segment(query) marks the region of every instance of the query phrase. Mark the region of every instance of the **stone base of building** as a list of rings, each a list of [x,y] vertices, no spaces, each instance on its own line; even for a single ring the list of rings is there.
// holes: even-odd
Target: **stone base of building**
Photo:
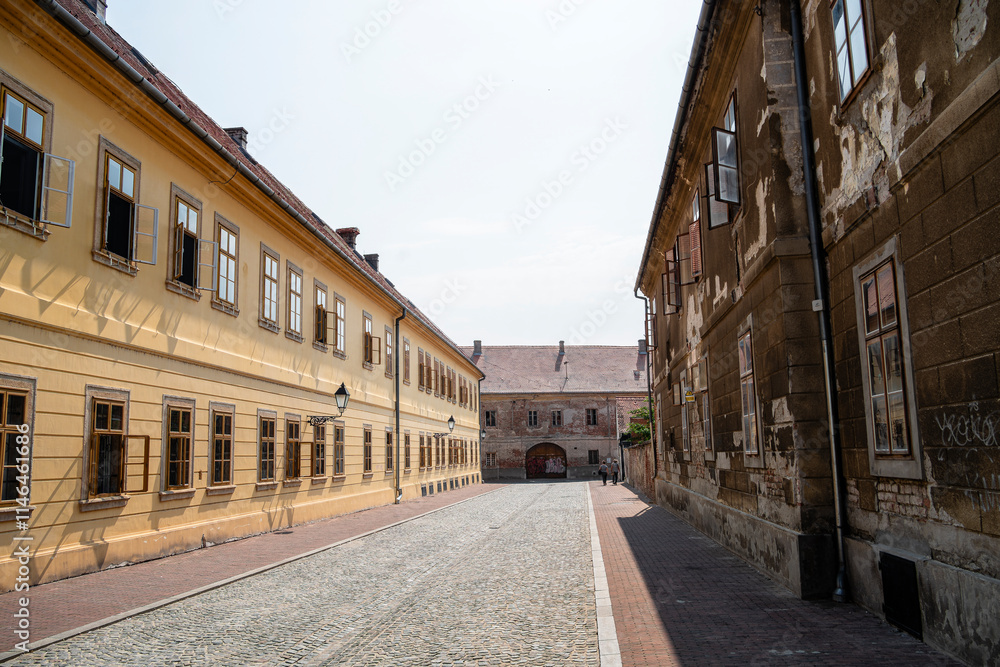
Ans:
[[[911,562],[915,565],[923,639],[928,645],[952,655],[969,664],[980,665],[1000,665],[1000,580],[946,564],[918,554],[871,543],[857,538],[845,538],[845,546],[850,588],[854,603],[885,619],[886,602],[883,584],[885,573],[880,566],[884,553]]]
[[[655,485],[657,504],[679,517],[803,599],[816,599],[828,597],[832,594],[835,577],[834,545],[832,536],[827,534],[810,535],[802,534],[724,505],[685,488],[657,478]]]

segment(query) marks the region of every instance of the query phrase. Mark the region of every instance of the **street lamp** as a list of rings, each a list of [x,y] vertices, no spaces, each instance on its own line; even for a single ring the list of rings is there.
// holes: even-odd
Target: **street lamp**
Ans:
[[[337,416],[331,415],[308,416],[308,420],[311,425],[315,427],[337,419],[342,416],[349,402],[350,395],[343,382],[334,395],[335,402],[339,412]]]
[[[445,432],[439,433],[435,433],[433,437],[443,437],[449,435],[453,430],[455,426],[455,420],[452,415],[447,422],[449,430],[446,434]]]

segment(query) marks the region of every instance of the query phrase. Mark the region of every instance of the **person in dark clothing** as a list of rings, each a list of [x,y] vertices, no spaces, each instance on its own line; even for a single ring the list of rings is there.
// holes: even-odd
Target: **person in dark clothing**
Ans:
[[[602,478],[603,485],[606,485],[608,476],[608,468],[607,464],[602,462],[598,470],[598,472]]]
[[[620,468],[617,459],[613,459],[611,466],[611,472],[613,480],[613,484],[617,485],[620,472]]]

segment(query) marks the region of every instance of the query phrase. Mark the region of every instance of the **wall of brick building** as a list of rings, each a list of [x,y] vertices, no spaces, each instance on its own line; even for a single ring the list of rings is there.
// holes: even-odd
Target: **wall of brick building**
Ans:
[[[814,289],[807,237],[799,130],[785,2],[764,2],[759,17],[750,5],[722,2],[712,25],[720,28],[710,51],[707,77],[700,80],[697,106],[686,132],[675,178],[645,272],[643,291],[659,301],[654,359],[655,391],[660,400],[661,464],[655,490],[657,501],[805,597],[822,596],[833,588],[828,536],[832,528],[833,501],[828,440],[824,436],[825,407],[816,315],[811,311]],[[712,161],[711,129],[723,125],[723,115],[735,91],[742,205],[729,224],[709,229],[704,198],[700,228],[704,273],[694,284],[682,286],[680,313],[662,313],[663,254],[688,227],[691,198],[705,195],[704,164]],[[760,453],[752,456],[745,452],[737,340],[751,330]],[[674,385],[691,381],[693,368],[701,361],[707,362],[707,375],[689,407],[674,404]],[[706,392],[709,399],[711,432],[707,438],[702,424]],[[690,413],[690,447],[685,449],[682,409]]]
[[[595,449],[601,459],[618,457],[618,432],[616,414],[616,396],[595,394],[573,395],[514,395],[500,396],[483,394],[481,408],[482,412],[493,411],[496,415],[496,426],[486,426],[486,437],[483,441],[484,463],[483,472],[484,478],[526,478],[525,457],[528,450],[538,444],[551,443],[560,446],[566,453],[569,479],[592,477],[598,465],[589,463],[588,452]],[[597,409],[597,425],[586,425],[586,409]],[[562,426],[552,426],[551,413],[556,410],[562,412]],[[538,426],[528,426],[528,410],[535,410],[538,415]],[[486,467],[486,453],[496,453],[497,466]]]
[[[860,604],[882,616],[884,599],[879,559],[886,552],[915,563],[925,640],[975,665],[1000,663],[1000,324],[1000,30],[1000,3],[872,1],[875,67],[856,97],[830,118],[829,107],[814,102],[831,98],[827,77],[816,75],[813,113],[822,174],[824,241],[827,250],[849,528],[848,559],[852,593]],[[907,404],[916,418],[909,420],[919,470],[906,478],[884,472],[870,442],[858,308],[860,293],[855,273],[882,253],[901,265],[898,297],[910,347],[902,362],[909,371]],[[809,49],[818,73],[829,49],[829,34],[816,30]],[[812,18],[818,25],[830,20],[819,7]]]

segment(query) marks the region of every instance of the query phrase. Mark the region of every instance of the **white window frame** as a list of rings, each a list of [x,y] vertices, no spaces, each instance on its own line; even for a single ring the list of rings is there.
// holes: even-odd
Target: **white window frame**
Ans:
[[[861,360],[863,394],[865,409],[868,456],[871,474],[878,477],[892,477],[919,480],[923,479],[922,441],[919,434],[911,344],[903,265],[900,257],[898,239],[893,237],[872,255],[854,267],[853,272],[858,337]],[[897,321],[903,365],[904,399],[910,449],[906,455],[876,453],[874,427],[871,403],[871,379],[867,356],[864,297],[860,279],[889,260],[893,262],[896,295]]]

